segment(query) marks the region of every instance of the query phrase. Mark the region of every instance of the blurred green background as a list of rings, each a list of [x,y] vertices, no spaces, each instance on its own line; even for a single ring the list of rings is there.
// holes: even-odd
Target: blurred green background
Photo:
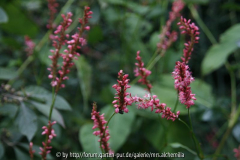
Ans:
[[[48,159],[57,159],[55,156],[56,152],[101,152],[97,142],[98,138],[92,135],[91,104],[97,101],[98,109],[108,119],[114,110],[112,103],[115,91],[111,86],[116,83],[117,73],[120,69],[129,74],[130,82],[135,79],[134,72],[136,53],[139,49],[146,66],[156,50],[156,45],[159,41],[158,36],[168,17],[173,1],[165,0],[135,0],[131,1],[123,0],[56,0],[59,4],[57,17],[54,23],[58,24],[61,20],[60,13],[73,12],[73,23],[69,30],[70,33],[74,33],[78,25],[78,18],[82,17],[84,5],[90,6],[93,14],[89,22],[91,31],[83,33],[89,43],[80,50],[81,57],[77,60],[69,75],[69,79],[65,82],[66,88],[60,89],[52,118],[59,122],[54,126],[57,136],[52,142],[53,149]],[[47,0],[0,0],[0,82],[4,84],[10,84],[15,90],[29,94],[37,99],[28,98],[19,104],[13,103],[1,103],[0,108],[0,159],[5,160],[17,159],[18,160],[29,159],[28,144],[33,141],[37,159],[41,157],[37,154],[45,137],[41,136],[41,127],[47,124],[47,117],[51,101],[51,88],[47,69],[51,62],[48,56],[53,48],[48,37],[49,32],[46,27],[49,17],[48,13]],[[190,109],[194,131],[201,144],[204,154],[209,155],[214,153],[226,129],[231,112],[231,106],[239,104],[240,83],[240,2],[236,0],[185,0],[186,5],[182,12],[183,17],[193,20],[200,29],[200,41],[195,46],[189,65],[195,80],[192,85],[192,92],[197,96],[196,104]],[[116,153],[137,152],[183,152],[186,159],[197,159],[193,142],[190,138],[190,133],[186,127],[178,121],[173,122],[162,119],[154,113],[144,110],[138,110],[134,104],[129,110],[128,114],[116,115],[109,124],[110,136],[110,146]],[[174,81],[171,75],[176,61],[180,60],[186,37],[179,35],[178,39],[152,69],[149,79],[153,85],[153,93],[159,97],[161,103],[166,103],[170,108],[174,106],[178,95],[174,87]],[[227,155],[229,159],[234,159],[233,148],[238,148],[240,141],[240,119],[233,128],[227,140],[221,153]],[[27,34],[36,44],[34,54],[29,58],[25,51],[24,38]],[[144,96],[146,92],[142,84],[133,84],[129,91],[134,95]],[[177,110],[181,111],[180,118],[188,122],[187,111],[184,105],[179,104]],[[172,30],[179,31],[176,20],[172,26]],[[29,62],[27,68],[22,67]],[[0,89],[2,100],[4,96]]]

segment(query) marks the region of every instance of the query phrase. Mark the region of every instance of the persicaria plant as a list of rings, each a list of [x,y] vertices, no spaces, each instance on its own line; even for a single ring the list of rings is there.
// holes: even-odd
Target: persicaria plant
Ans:
[[[166,156],[170,159],[240,159],[240,129],[239,82],[240,59],[239,54],[240,28],[237,4],[234,0],[225,4],[215,1],[193,1],[175,0],[149,1],[145,0],[129,1],[76,1],[72,0],[64,1],[57,0],[33,1],[19,1],[14,0],[0,2],[0,75],[0,159],[34,160],[67,159],[133,159],[158,159]],[[209,12],[210,8],[216,15]]]

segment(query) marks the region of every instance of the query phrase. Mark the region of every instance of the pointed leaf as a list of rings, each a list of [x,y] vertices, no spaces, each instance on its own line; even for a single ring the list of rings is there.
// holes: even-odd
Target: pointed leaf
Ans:
[[[5,150],[5,149],[2,143],[0,141],[0,159],[4,156]]]
[[[16,118],[18,124],[19,130],[23,135],[27,136],[28,140],[31,141],[37,130],[37,117],[33,111],[27,107],[26,107],[24,103],[21,103],[20,111],[18,115],[17,120]]]
[[[27,154],[16,147],[14,147],[14,149],[16,160],[25,160],[30,159],[30,156],[28,155]]]
[[[51,106],[52,100],[52,93],[50,92],[44,88],[37,86],[29,86],[25,88],[25,92],[29,94],[29,95],[38,99],[41,99],[41,102],[37,101],[35,102],[41,103],[42,101],[42,104],[49,106]],[[61,110],[71,110],[71,107],[67,101],[62,97],[58,95],[57,96],[55,102],[54,107]]]
[[[15,69],[9,68],[4,68],[0,67],[0,79],[6,80],[10,80],[15,78],[16,76],[17,78],[17,73]]]
[[[36,108],[37,109],[46,116],[48,117],[50,112],[50,106],[39,103],[32,101],[30,101]],[[63,128],[65,128],[65,124],[62,116],[57,109],[53,108],[52,113],[52,119],[57,121]]]
[[[97,136],[93,135],[93,129],[92,131],[93,123],[89,123],[91,124],[86,124],[81,127],[79,131],[79,140],[83,148],[83,151],[90,153],[101,153],[100,144],[98,141],[99,139]]]
[[[2,7],[0,7],[0,23],[7,23],[8,21],[8,17],[6,13]]]
[[[117,152],[120,148],[126,141],[131,132],[133,123],[135,119],[135,114],[132,108],[130,107],[128,107],[129,111],[128,113],[120,114],[116,114],[114,115],[109,123],[109,127],[110,139],[109,138],[110,148],[115,152]],[[114,108],[112,105],[104,107],[101,111],[100,114],[105,114],[105,120],[109,120],[110,116],[108,116],[114,113]],[[124,128],[122,127],[123,125],[124,127]],[[110,112],[111,114],[108,113]]]

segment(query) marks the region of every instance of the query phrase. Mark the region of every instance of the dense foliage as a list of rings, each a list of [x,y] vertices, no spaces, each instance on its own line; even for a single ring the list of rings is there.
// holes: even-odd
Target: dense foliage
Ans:
[[[178,39],[168,48],[164,54],[158,54],[159,36],[169,17],[173,1],[165,0],[137,0],[133,1],[121,0],[67,0],[57,0],[58,6],[53,22],[53,28],[62,22],[61,14],[72,12],[72,25],[65,31],[71,35],[78,31],[77,27],[81,26],[78,19],[84,16],[84,7],[88,5],[93,13],[88,23],[91,28],[86,28],[82,35],[87,41],[86,45],[77,50],[81,55],[74,63],[68,75],[69,79],[64,81],[65,87],[58,90],[51,118],[57,122],[52,126],[57,136],[51,141],[52,150],[47,159],[56,159],[56,152],[67,153],[74,152],[101,153],[97,137],[92,133],[93,121],[91,117],[93,102],[97,102],[97,109],[101,114],[105,113],[105,120],[109,119],[115,110],[113,102],[116,91],[112,86],[117,83],[119,69],[128,75],[130,87],[127,91],[133,96],[137,95],[143,97],[148,93],[146,84],[151,82],[151,93],[159,98],[161,103],[165,103],[173,109],[178,98],[178,93],[174,87],[174,80],[172,76],[176,63],[183,55],[184,43],[190,40],[188,36],[180,34],[181,30],[177,24],[180,20],[180,16],[172,22],[171,29],[177,32]],[[240,90],[239,86],[240,78],[240,3],[236,0],[184,0],[185,6],[181,12],[182,16],[193,21],[199,28],[200,33],[198,43],[194,44],[194,49],[188,64],[192,75],[195,79],[190,86],[196,98],[195,103],[190,109],[191,121],[198,145],[191,139],[192,133],[180,120],[173,121],[165,119],[148,109],[138,109],[138,105],[133,103],[124,114],[118,114],[114,115],[108,125],[110,137],[109,141],[110,147],[115,153],[139,152],[144,153],[180,152],[184,153],[186,159],[199,159],[200,149],[195,146],[200,146],[205,159],[233,159],[236,152],[240,153],[240,149],[232,151],[240,145],[240,111],[239,100]],[[0,0],[0,99],[0,159],[6,160],[13,159],[21,160],[30,159],[29,148],[29,143],[33,141],[34,157],[40,160],[39,149],[45,139],[42,135],[42,127],[47,125],[54,92],[49,77],[50,72],[46,69],[53,63],[48,57],[53,54],[49,50],[54,49],[50,35],[53,31],[50,26],[46,27],[50,18],[48,5],[49,1],[37,0]],[[136,53],[140,50],[141,59],[151,72],[145,83],[138,83],[134,72],[136,60]],[[179,102],[176,111],[180,111],[179,118],[190,125],[188,110],[185,105]],[[66,45],[61,48],[61,52],[68,49]],[[61,60],[57,63],[62,64]]]

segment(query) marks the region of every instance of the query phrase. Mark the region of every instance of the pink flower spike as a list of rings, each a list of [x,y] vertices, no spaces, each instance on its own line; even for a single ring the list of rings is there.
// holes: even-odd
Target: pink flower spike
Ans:
[[[129,79],[127,79],[128,75],[129,74],[124,74],[122,70],[121,69],[118,73],[118,79],[120,79],[116,81],[118,81],[118,84],[115,84],[111,87],[114,88],[117,92],[116,94],[117,96],[113,98],[117,99],[112,102],[112,103],[116,105],[114,105],[115,109],[115,113],[118,113],[123,114],[123,112],[128,113],[128,109],[126,107],[129,105],[131,105],[131,101],[126,101],[128,100],[126,96],[130,94],[129,93],[125,91],[129,88],[130,88],[130,85],[128,85]]]
[[[99,141],[101,145],[99,146],[106,152],[104,153],[108,153],[112,152],[109,146],[109,145],[108,141],[110,137],[109,130],[105,126],[105,125],[107,122],[105,121],[104,114],[100,115],[100,112],[97,112],[97,106],[95,102],[93,103],[93,107],[91,115],[92,116],[91,118],[94,122],[94,124],[93,129],[94,129],[98,128],[99,130],[98,131],[94,131],[93,134],[100,137]]]
[[[182,30],[181,34],[185,34],[189,35],[191,39],[187,43],[183,44],[185,45],[184,51],[183,49],[184,55],[183,53],[182,61],[186,63],[187,64],[191,57],[192,51],[193,53],[194,44],[197,43],[200,38],[197,36],[200,34],[199,29],[195,24],[196,23],[190,23],[191,21],[189,18],[188,22],[185,18],[181,17],[181,21],[177,24],[180,26],[179,29]]]
[[[190,85],[193,80],[194,82],[194,78],[192,76],[190,71],[189,70],[189,66],[184,63],[186,62],[179,62],[179,60],[176,64],[174,71],[173,70],[172,75],[175,80],[175,88],[178,92],[179,96],[179,99],[182,104],[186,105],[186,108],[190,108],[193,104],[194,106],[194,101],[192,100],[196,100],[195,95],[196,94],[192,94],[191,88]]]
[[[35,151],[34,149],[33,151],[33,144],[34,143],[30,142],[29,147],[29,152],[31,159],[33,159]]]
[[[85,7],[84,13],[83,17],[80,22],[82,27],[78,28],[79,31],[71,36],[68,35],[70,34],[66,34],[66,30],[68,29],[72,22],[71,16],[72,18],[73,14],[70,12],[65,15],[64,14],[62,15],[63,21],[56,29],[54,32],[55,36],[51,36],[52,38],[53,43],[52,44],[55,49],[56,50],[52,51],[51,50],[52,54],[49,58],[53,61],[52,62],[49,78],[52,79],[51,85],[56,88],[55,89],[56,94],[58,92],[60,88],[64,88],[65,84],[62,82],[68,79],[67,75],[70,71],[70,68],[74,65],[73,60],[73,59],[77,59],[77,57],[81,55],[77,52],[77,49],[81,49],[81,47],[87,44],[86,40],[87,39],[83,38],[83,34],[84,30],[90,30],[90,26],[86,26],[87,23],[89,18],[92,13],[90,10],[90,7]],[[60,69],[57,68],[59,68],[58,63],[58,59],[61,57],[63,60],[62,65]],[[61,48],[65,45],[67,45],[67,49],[64,50],[64,53],[60,53]],[[71,37],[71,39],[70,40],[67,38]]]
[[[43,147],[44,148],[40,147],[41,152],[38,154],[42,155],[42,159],[45,160],[46,160],[47,154],[50,153],[50,149],[53,147],[50,146],[51,140],[54,138],[52,137],[56,137],[56,135],[53,128],[52,127],[56,122],[57,121],[53,121],[52,124],[49,120],[48,125],[49,126],[43,126],[42,129],[44,129],[43,133],[42,133],[43,135],[46,134],[46,140],[47,141],[43,142],[42,141]]]
[[[168,21],[167,21],[165,26],[163,26],[162,31],[159,37],[160,38],[160,42],[157,45],[157,47],[160,52],[161,49],[161,54],[164,55],[166,51],[172,44],[174,42],[177,40],[177,32],[174,31],[170,32],[171,26],[173,22],[176,18],[180,16],[180,13],[182,9],[183,9],[185,5],[183,1],[181,0],[175,0],[172,5],[172,10],[173,11],[169,12],[169,17]]]
[[[147,90],[150,94],[151,92],[151,90],[152,86],[147,78],[151,73],[151,71],[150,71],[145,68],[144,69],[144,64],[140,56],[140,51],[137,51],[137,54],[136,59],[138,62],[139,63],[135,63],[136,67],[134,71],[135,73],[136,78],[138,76],[142,77],[138,80],[139,84],[140,82],[145,85],[147,86]]]
[[[27,56],[29,56],[33,54],[35,46],[35,43],[31,40],[29,36],[25,36],[24,39],[25,37],[25,47],[26,45],[25,50],[27,54]]]

